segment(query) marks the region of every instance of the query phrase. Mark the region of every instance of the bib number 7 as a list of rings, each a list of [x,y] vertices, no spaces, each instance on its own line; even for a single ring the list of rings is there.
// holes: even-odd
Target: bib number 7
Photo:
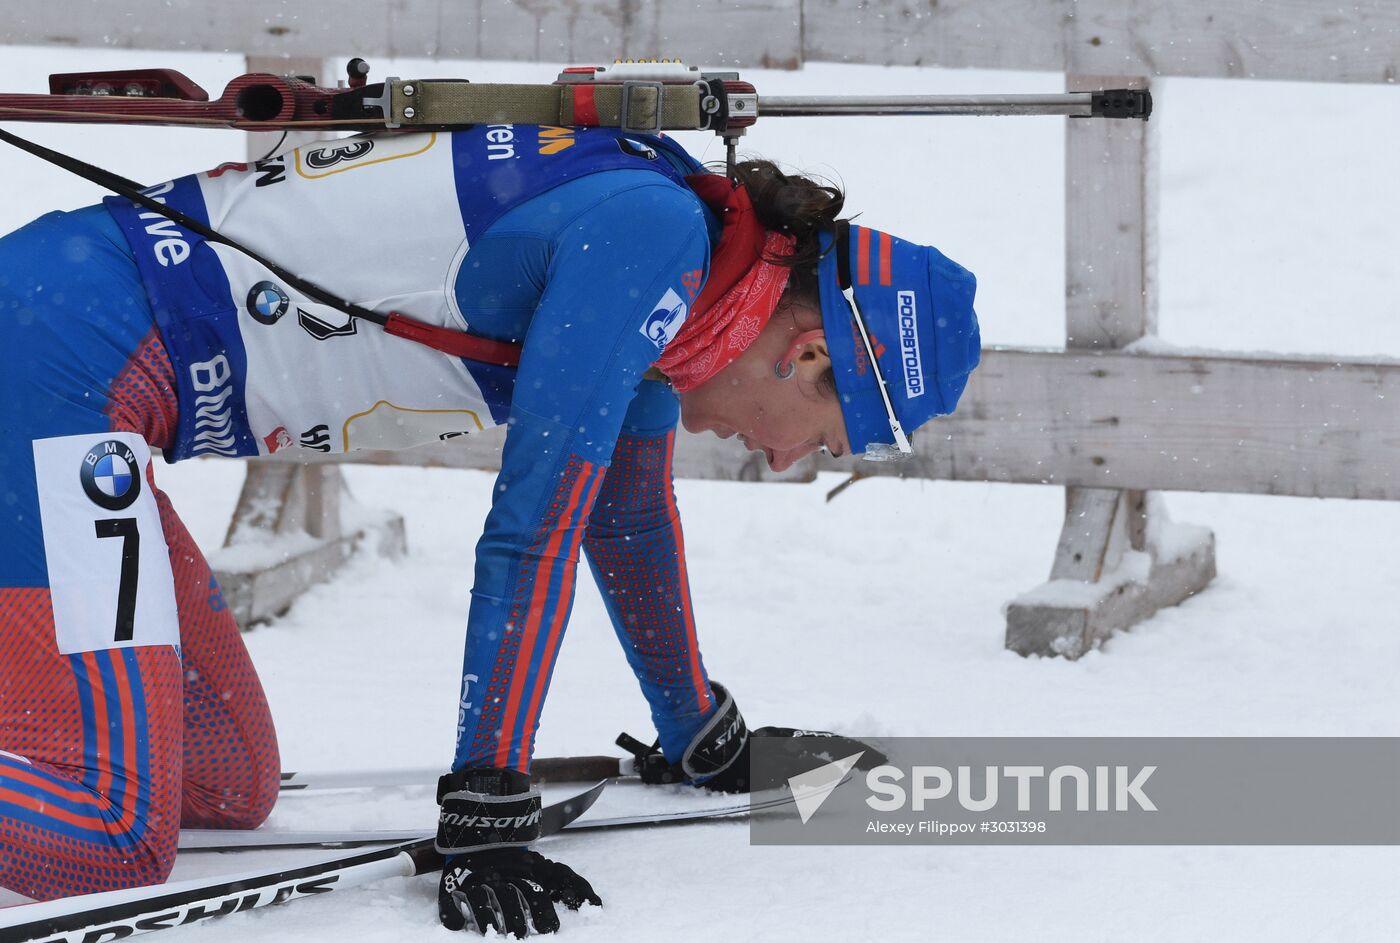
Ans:
[[[134,634],[139,565],[140,534],[135,517],[95,520],[95,529],[97,538],[121,538],[121,559],[116,611],[114,642],[132,641]]]
[[[57,650],[65,654],[121,647],[179,644],[178,621],[170,562],[153,489],[144,483],[151,456],[143,438],[135,433],[113,432],[36,440],[32,443]]]

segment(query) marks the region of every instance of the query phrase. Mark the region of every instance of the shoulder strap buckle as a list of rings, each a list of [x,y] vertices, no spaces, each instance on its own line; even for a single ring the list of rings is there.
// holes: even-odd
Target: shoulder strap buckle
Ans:
[[[622,95],[620,113],[620,128],[627,133],[656,135],[662,132],[662,97],[664,93],[664,84],[658,81],[641,81],[630,80],[622,82]],[[633,102],[637,103],[639,114],[634,120]],[[651,94],[635,95],[642,90],[650,90]]]

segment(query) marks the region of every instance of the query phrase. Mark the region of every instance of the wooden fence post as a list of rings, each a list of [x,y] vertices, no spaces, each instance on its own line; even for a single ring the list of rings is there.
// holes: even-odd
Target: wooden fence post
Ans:
[[[1175,604],[1204,588],[1215,575],[1213,534],[1196,528],[1188,533],[1195,540],[1166,539],[1170,525],[1162,500],[1143,491],[1066,487],[1066,516],[1048,583],[1017,598],[1008,608],[1006,646],[1019,653],[1080,657],[1112,633],[1147,618],[1160,607]],[[1066,349],[1114,349],[1156,332],[1155,252],[1156,194],[1154,135],[1150,123],[1071,120],[1067,122],[1066,181]],[[1068,76],[1069,91],[1124,87],[1147,88],[1147,79],[1133,76]]]

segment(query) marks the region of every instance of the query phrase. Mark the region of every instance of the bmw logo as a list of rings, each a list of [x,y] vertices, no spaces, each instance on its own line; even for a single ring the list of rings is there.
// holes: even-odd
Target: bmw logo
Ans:
[[[131,506],[141,493],[141,471],[135,454],[125,443],[118,440],[108,440],[93,446],[82,459],[80,478],[85,493],[94,503],[107,510],[118,511]]]
[[[267,325],[275,324],[287,310],[289,305],[289,297],[281,287],[269,281],[261,281],[252,286],[247,296],[246,305],[249,314],[260,323]]]

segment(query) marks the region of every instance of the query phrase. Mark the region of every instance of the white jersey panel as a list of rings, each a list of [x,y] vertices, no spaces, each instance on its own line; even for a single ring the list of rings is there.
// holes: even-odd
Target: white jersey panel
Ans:
[[[466,254],[466,236],[456,197],[450,136],[431,133],[356,137],[316,143],[246,169],[199,178],[212,225],[314,283],[328,285],[348,300],[383,313],[396,310],[430,324],[466,328],[450,301],[455,270]],[[264,455],[292,445],[337,452],[355,449],[398,449],[479,431],[493,423],[482,393],[460,360],[386,333],[304,297],[240,252],[215,244],[236,306],[247,359],[244,394],[250,427]]]

